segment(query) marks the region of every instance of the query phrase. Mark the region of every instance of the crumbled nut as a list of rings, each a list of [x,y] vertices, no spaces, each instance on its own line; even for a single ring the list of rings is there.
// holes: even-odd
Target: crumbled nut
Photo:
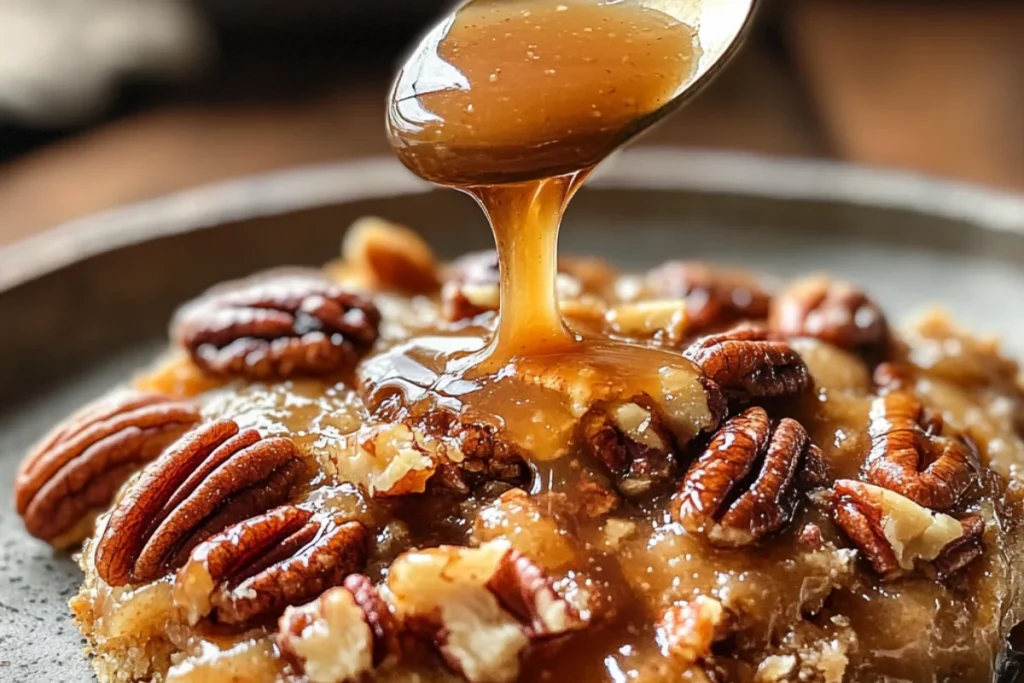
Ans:
[[[150,582],[181,566],[193,548],[206,538],[241,520],[250,518],[286,501],[305,472],[305,464],[296,446],[287,438],[263,438],[254,430],[241,431],[233,421],[225,420],[200,425],[180,439],[147,467],[115,507],[96,546],[95,562],[98,575],[110,585],[119,586]]]
[[[673,515],[688,531],[705,535],[715,544],[730,546],[745,545],[781,528],[791,520],[797,503],[797,475],[800,468],[818,469],[823,458],[818,448],[811,443],[806,431],[798,422],[786,417],[774,425],[762,408],[754,407],[726,421],[710,442],[704,453],[690,468],[672,502]],[[742,486],[757,465],[759,473],[746,489],[736,495],[737,488]]]
[[[564,516],[559,513],[565,501],[553,501],[550,495],[540,500],[519,489],[511,489],[483,508],[477,516],[473,529],[474,540],[483,543],[499,540],[507,541],[513,548],[530,557],[536,557],[546,571],[559,571],[578,565],[581,558],[581,547]]]
[[[445,546],[407,553],[396,560],[388,574],[388,585],[397,611],[407,628],[435,645],[450,667],[474,683],[506,683],[518,678],[521,657],[532,641],[545,640],[566,635],[584,627],[585,623],[567,601],[554,590],[551,582],[534,563],[504,542],[496,541],[474,548]]]
[[[340,440],[338,453],[333,458],[340,479],[356,484],[373,497],[399,496],[424,492],[430,479],[438,470],[438,462],[443,456],[439,453],[440,445],[420,432],[400,422],[380,425],[367,425]]]
[[[675,458],[675,440],[664,424],[664,420],[656,409],[641,404],[642,398],[632,401],[617,403],[599,403],[586,413],[579,423],[579,438],[593,456],[603,463],[614,476],[618,490],[625,496],[633,498],[652,494],[675,479],[677,468]]]
[[[239,376],[251,379],[285,378],[298,375],[323,375],[350,370],[358,359],[377,339],[380,313],[372,302],[335,284],[318,274],[289,272],[259,276],[216,288],[178,310],[172,325],[172,337],[187,350],[197,365],[213,375]]]
[[[637,339],[650,339],[663,344],[674,346],[681,344],[688,331],[688,311],[686,301],[682,299],[650,300],[622,303],[608,310],[605,317],[609,330],[614,334]]]
[[[797,281],[773,300],[769,319],[772,329],[785,337],[814,337],[848,350],[876,357],[884,352],[890,336],[886,320],[879,306],[859,290],[846,283],[834,282],[822,277],[814,277]]]
[[[357,267],[367,277],[372,288],[411,294],[430,293],[440,286],[438,268],[433,252],[423,239],[410,229],[377,217],[362,217],[349,227],[342,244],[342,254],[347,264]]]
[[[16,509],[24,519],[26,528],[32,535],[61,547],[81,541],[92,530],[91,517],[109,505],[117,491],[137,469],[155,458],[171,443],[200,420],[199,408],[188,402],[176,401],[154,394],[129,391],[114,395],[91,404],[66,419],[38,443],[22,461],[14,484]],[[91,518],[85,526],[78,524],[84,518]]]
[[[964,528],[959,521],[948,515],[932,511],[897,493],[877,486],[850,480],[837,480],[834,486],[833,514],[837,523],[871,563],[876,572],[887,578],[913,569],[917,561],[929,562],[936,559],[949,545],[964,535]]]
[[[346,578],[343,587],[331,588],[314,601],[300,607],[289,607],[279,621],[277,642],[282,651],[312,683],[347,683],[360,680],[384,663],[389,656],[398,653],[397,627],[387,605],[369,579],[362,575],[354,574]]]
[[[684,352],[685,356],[701,367],[707,377],[721,388],[729,398],[743,400],[780,397],[799,393],[811,386],[811,378],[807,367],[800,356],[784,341],[774,340],[764,328],[752,326],[741,326],[721,334],[711,335],[696,341]]]
[[[316,517],[309,511],[291,506],[283,506],[231,526],[196,546],[175,578],[175,602],[186,609],[191,624],[208,615],[216,622],[239,626],[251,623],[254,619],[276,617],[288,606],[301,603],[340,583],[347,575],[364,568],[367,555],[367,532],[361,524],[340,518]]]
[[[645,288],[650,295],[659,298],[684,299],[686,303],[689,333],[698,332],[721,327],[743,320],[760,320],[767,316],[771,297],[761,288],[750,274],[742,271],[717,268],[698,262],[670,261],[650,271],[646,277]]]
[[[699,596],[690,601],[672,606],[663,611],[656,626],[656,638],[662,653],[667,657],[671,657],[690,663],[696,663],[710,655],[712,645],[716,638],[716,632],[725,621],[725,610],[719,601],[705,596]]]
[[[417,476],[431,488],[466,495],[472,490],[489,482],[499,481],[516,486],[528,483],[533,476],[522,450],[493,425],[476,422],[457,412],[439,408],[423,414],[414,414],[397,394],[381,403],[374,411],[374,418],[393,425],[406,425],[414,436],[418,448],[423,454],[432,459],[434,470],[429,472],[425,462],[416,471],[422,470]],[[397,427],[388,427],[387,431],[397,430]]]
[[[864,466],[864,477],[872,483],[902,494],[920,505],[941,511],[952,509],[976,480],[980,466],[977,452],[972,443],[959,436],[948,437],[940,436],[942,425],[941,417],[927,415],[922,404],[911,394],[903,392],[892,392],[875,400],[871,407],[869,434],[872,440],[872,448]]]

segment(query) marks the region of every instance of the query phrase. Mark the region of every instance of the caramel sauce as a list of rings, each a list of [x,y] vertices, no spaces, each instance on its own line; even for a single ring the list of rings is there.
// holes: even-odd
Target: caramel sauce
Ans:
[[[474,197],[489,217],[499,254],[501,308],[497,330],[487,347],[477,349],[473,340],[449,353],[423,348],[422,340],[380,360],[381,373],[364,369],[366,384],[385,394],[402,389],[410,402],[423,402],[498,420],[511,438],[542,461],[564,455],[571,426],[594,400],[663,395],[662,376],[673,369],[696,376],[692,366],[677,354],[580,335],[566,327],[560,312],[556,288],[557,233],[565,207],[595,165],[643,126],[643,120],[668,102],[691,74],[696,52],[693,29],[666,14],[633,1],[472,1],[428,34],[398,77],[389,109],[389,135],[397,154],[410,169],[428,180],[457,187]],[[409,387],[408,377],[429,377],[420,387]]]

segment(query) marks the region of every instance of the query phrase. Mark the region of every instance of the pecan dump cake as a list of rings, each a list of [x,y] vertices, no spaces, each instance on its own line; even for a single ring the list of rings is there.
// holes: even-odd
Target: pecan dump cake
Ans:
[[[686,25],[638,2],[476,0],[428,34],[397,81],[389,113],[389,136],[403,163],[425,177],[472,193],[490,217],[498,249],[442,263],[410,229],[369,217],[349,228],[340,259],[321,270],[281,269],[217,287],[181,308],[172,322],[170,353],[126,387],[69,418],[27,456],[17,482],[17,506],[30,533],[59,547],[82,545],[83,588],[70,603],[101,681],[309,681],[628,681],[761,682],[978,681],[992,678],[1009,629],[1021,619],[1020,576],[1024,402],[1017,365],[936,313],[898,333],[869,296],[852,285],[817,276],[772,289],[750,274],[678,259],[632,275],[600,260],[556,256],[561,212],[592,167],[685,82],[700,51]]]
[[[495,330],[498,281],[493,251],[441,265],[413,232],[369,218],[348,233],[343,258],[320,271],[275,271],[215,289],[182,308],[172,324],[173,351],[123,389],[66,420],[29,455],[18,479],[17,502],[30,533],[64,547],[86,538],[81,557],[86,582],[71,604],[101,680],[246,681],[458,680],[836,681],[988,679],[1009,626],[1019,620],[1020,492],[1024,407],[1014,364],[935,313],[897,334],[871,299],[852,286],[816,277],[770,292],[751,276],[703,264],[671,262],[638,275],[620,273],[604,261],[565,258],[559,264],[560,305],[570,328],[589,337],[627,340],[683,359],[646,393],[591,377],[531,377],[531,402],[489,415],[456,410],[459,387],[437,385],[424,355],[418,369],[393,363],[413,339],[473,349]]]

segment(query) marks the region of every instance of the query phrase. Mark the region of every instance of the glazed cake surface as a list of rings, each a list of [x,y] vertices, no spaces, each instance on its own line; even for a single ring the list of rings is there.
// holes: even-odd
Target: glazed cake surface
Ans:
[[[623,273],[600,259],[564,258],[559,262],[559,304],[570,328],[587,340],[615,339],[663,350],[675,360],[652,380],[637,381],[626,357],[617,367],[567,376],[542,358],[519,363],[513,389],[494,379],[449,381],[451,364],[485,347],[497,321],[498,275],[494,253],[472,254],[445,265],[407,228],[366,218],[348,232],[341,258],[318,270],[281,269],[215,288],[182,308],[171,325],[171,348],[159,362],[55,429],[27,456],[17,483],[17,504],[31,533],[60,547],[82,544],[83,587],[70,603],[100,681],[600,681],[989,681],[1008,632],[1021,618],[1019,582],[1024,409],[1017,365],[937,312],[897,329],[863,290],[818,275],[771,287],[752,275],[706,264],[671,260],[644,273]],[[470,405],[461,398],[484,391],[490,399]]]

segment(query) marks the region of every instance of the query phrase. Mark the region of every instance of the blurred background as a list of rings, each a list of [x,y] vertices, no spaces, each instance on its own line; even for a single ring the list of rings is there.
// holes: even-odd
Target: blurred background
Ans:
[[[217,180],[305,164],[388,153],[383,131],[383,97],[402,50],[448,3],[443,0],[0,0],[0,244],[91,212]],[[698,101],[642,142],[746,150],[786,156],[832,158],[909,169],[1024,191],[1024,0],[767,0],[756,34],[738,60]]]

